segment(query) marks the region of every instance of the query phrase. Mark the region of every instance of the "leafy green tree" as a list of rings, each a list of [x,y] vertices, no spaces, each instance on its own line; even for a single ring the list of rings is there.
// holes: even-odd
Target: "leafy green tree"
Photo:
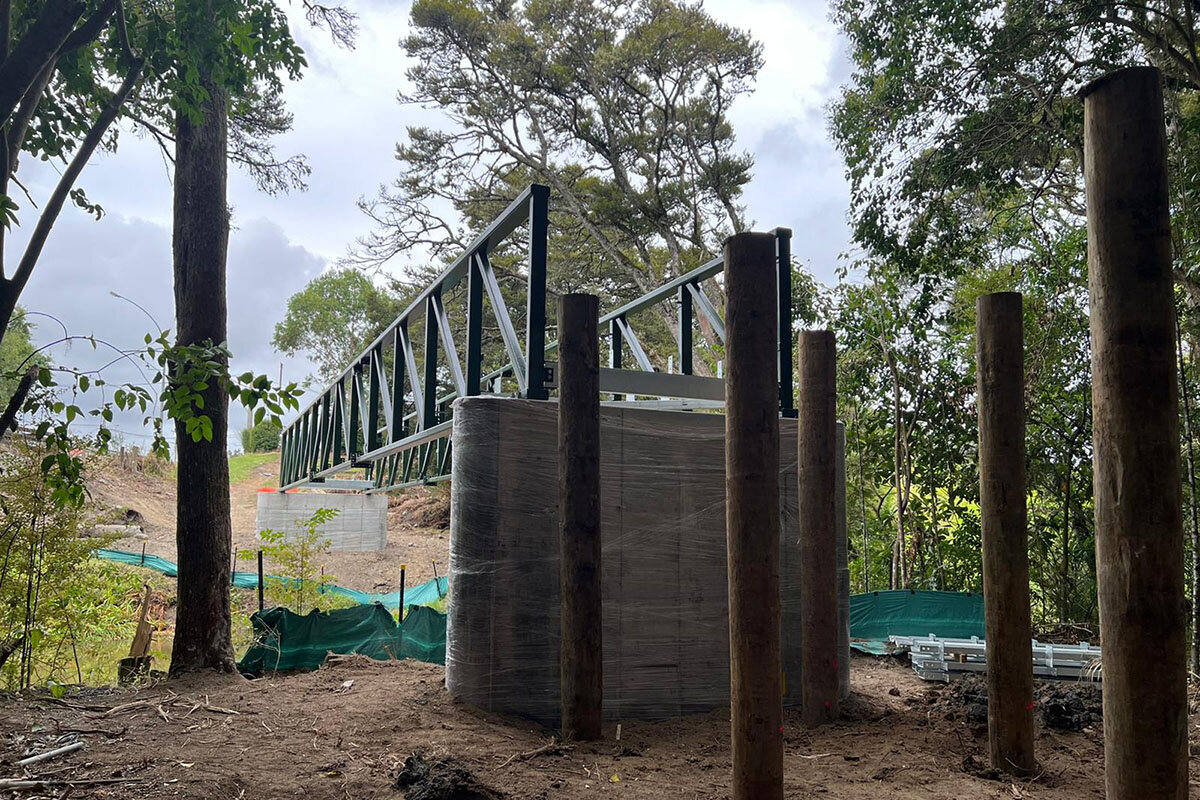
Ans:
[[[862,280],[844,282],[835,292],[833,325],[839,332],[839,393],[848,430],[848,505],[856,584],[861,589],[885,586],[979,591],[980,579],[974,359],[975,299],[984,292],[1018,290],[1025,298],[1027,433],[1031,575],[1036,619],[1040,622],[1091,622],[1096,618],[1091,493],[1090,353],[1088,349],[1085,238],[1080,228],[1045,238],[1024,231],[1030,247],[995,265],[984,264],[951,277],[929,274],[916,277],[889,261],[868,259],[860,265]]]
[[[46,482],[38,466],[46,451],[44,445],[17,437],[0,454],[0,549],[0,666],[14,655],[18,656],[15,676],[9,669],[10,683],[22,689],[32,684],[35,661],[47,642],[48,620],[61,615],[61,609],[55,601],[66,591],[75,573],[97,542],[79,536],[84,514],[79,506],[57,502],[51,485]]]
[[[325,594],[325,583],[334,581],[334,575],[325,573],[319,559],[330,550],[330,541],[319,530],[339,514],[337,510],[322,508],[316,510],[308,520],[296,523],[297,531],[290,533],[268,529],[260,532],[263,554],[273,562],[281,574],[272,576],[269,582],[272,596],[299,614],[304,614],[306,610],[336,607],[346,604],[334,596]],[[248,560],[257,556],[255,552],[245,552],[240,556]]]
[[[97,149],[103,145],[116,118],[143,76],[147,60],[133,52],[127,30],[126,11],[118,0],[48,0],[44,2],[5,0],[0,5],[0,182],[0,338],[6,332],[18,300],[31,275],[57,217],[68,200],[94,212],[96,208],[75,184],[83,168]],[[43,204],[36,223],[14,268],[9,269],[4,262],[6,232],[17,220],[18,205],[11,191],[22,151],[46,159],[63,160],[66,165],[55,188]]]
[[[229,147],[229,123],[241,100],[279,94],[284,74],[296,78],[305,62],[291,35],[283,11],[271,0],[176,0],[170,15],[161,17],[168,30],[161,111],[173,125],[175,146],[173,257],[177,329],[175,347],[211,349],[224,342],[227,334],[226,263],[229,227],[226,175]],[[232,534],[228,488],[229,476],[225,445],[228,423],[228,388],[222,381],[201,378],[190,384],[190,404],[204,413],[192,413],[192,420],[208,420],[199,426],[190,425],[187,413],[175,415],[177,452],[177,549],[179,565],[179,603],[170,674],[174,676],[201,669],[234,672],[228,582]],[[177,381],[181,367],[205,363],[218,375],[227,370],[228,354],[218,349],[204,359],[173,359],[170,368]],[[244,401],[269,388],[268,379],[255,379],[249,394],[241,392]],[[282,408],[261,408],[254,422],[260,423],[267,409],[278,415]]]
[[[416,248],[441,260],[454,256],[529,182],[551,186],[554,212],[549,270],[551,291],[590,290],[610,299],[633,298],[714,256],[725,236],[747,226],[739,199],[752,167],[750,156],[737,151],[727,109],[749,89],[761,63],[761,48],[748,33],[715,21],[699,3],[681,0],[415,0],[411,12],[412,32],[402,43],[414,65],[407,74],[414,88],[402,99],[442,111],[448,126],[412,127],[396,151],[402,174],[380,197],[362,204],[376,228],[350,256],[354,263],[377,265]],[[675,319],[662,307],[643,327],[652,358],[673,350]],[[503,253],[492,259],[503,281],[512,277]]]
[[[0,341],[0,409],[4,409],[16,394],[21,377],[29,367],[41,367],[48,366],[48,361],[44,355],[36,352],[32,340],[32,334],[34,327],[22,309],[18,307],[14,317]]]
[[[8,326],[18,298],[30,278],[59,213],[68,200],[99,217],[102,212],[75,183],[96,149],[114,149],[118,140],[112,125],[122,114],[164,141],[173,141],[175,113],[195,97],[196,72],[174,32],[179,9],[170,3],[140,3],[130,9],[117,0],[54,0],[50,2],[0,1],[0,73],[6,82],[0,93],[0,148],[5,166],[0,172],[0,251],[8,228],[18,221],[19,206],[10,187],[20,187],[34,208],[37,204],[16,176],[23,156],[63,162],[60,180],[40,210],[26,246],[11,274],[7,274],[0,253],[0,337]],[[268,1],[227,2],[221,20],[231,55],[212,64],[233,91],[231,157],[245,165],[267,190],[300,183],[305,170],[302,160],[274,158],[268,137],[291,124],[279,100],[280,70],[298,70],[303,61],[288,32],[284,14]],[[0,379],[16,384],[10,404],[0,411],[0,438],[15,425],[17,414],[34,417],[42,410],[79,415],[79,405],[53,399],[52,390],[27,401],[25,394],[38,385],[51,390],[58,384],[50,371],[35,368],[18,375],[6,370]],[[353,33],[353,19],[341,9],[305,2],[309,18],[347,40]],[[162,394],[163,405],[184,415],[189,435],[204,435],[211,418],[200,409],[192,413],[178,400],[189,395],[173,385]],[[206,363],[206,355],[153,347],[156,331],[138,357],[156,362],[166,349],[170,359]],[[125,407],[106,392],[93,412],[102,421],[96,444],[103,446],[113,406]],[[99,375],[66,370],[73,380],[72,395],[104,384]],[[151,399],[145,387],[126,386],[117,394],[135,398],[144,409]],[[80,465],[60,453],[66,482],[80,473]],[[115,349],[122,358],[135,354],[124,344],[118,346],[66,334],[62,342],[80,338]],[[207,343],[212,354],[224,347],[218,338]],[[219,383],[234,385],[224,373],[212,376]],[[62,423],[38,431],[62,432]],[[252,400],[260,387],[241,396]]]
[[[910,271],[937,269],[949,274],[995,260],[994,226],[1021,235],[1021,226],[1008,226],[1007,219],[1036,214],[1040,231],[1064,237],[1083,220],[1082,106],[1076,95],[1084,84],[1117,68],[1151,62],[1164,70],[1172,169],[1181,179],[1173,182],[1174,231],[1179,259],[1176,276],[1195,296],[1200,280],[1194,273],[1197,221],[1193,176],[1200,161],[1196,134],[1200,77],[1195,10],[1191,4],[1164,0],[1073,2],[1069,0],[959,3],[906,0],[881,6],[857,0],[834,0],[833,16],[851,43],[855,71],[832,112],[832,134],[845,159],[852,188],[851,216],[858,241]]]
[[[275,451],[279,448],[282,429],[281,424],[270,420],[266,420],[261,423],[243,430],[241,436],[243,451],[247,453]]]
[[[162,365],[157,378],[163,410],[175,423],[179,454],[178,495],[179,609],[172,674],[205,668],[233,671],[227,586],[230,531],[225,450],[229,398],[252,407],[262,401],[257,420],[296,404],[294,386],[279,392],[265,377],[229,376],[226,338],[225,263],[229,227],[225,166],[230,153],[246,164],[261,186],[269,191],[303,183],[304,162],[274,160],[267,137],[291,124],[279,99],[284,75],[295,79],[305,63],[281,8],[271,0],[184,0],[142,3],[126,9],[119,0],[0,0],[0,145],[5,162],[0,174],[0,234],[17,219],[10,189],[22,152],[67,162],[61,178],[43,208],[15,270],[8,276],[0,262],[0,336],[8,327],[16,302],[30,277],[60,210],[68,199],[99,216],[101,212],[74,183],[96,148],[116,143],[108,130],[122,112],[156,136],[166,151],[172,142],[176,170],[174,248],[177,324],[175,342],[147,335],[145,357]],[[20,398],[3,412],[0,436],[8,431],[18,405],[28,414],[44,414],[36,433],[57,448],[43,459],[42,470],[59,467],[61,502],[80,503],[82,462],[70,452],[69,423],[82,412],[73,398],[33,401]],[[303,0],[309,19],[348,45],[353,36],[353,17],[341,9]],[[152,399],[145,387],[122,387],[93,412],[108,422],[113,407],[146,406]],[[20,375],[17,396],[29,391],[35,382],[51,389],[55,381],[47,368]],[[104,383],[88,375],[75,373],[74,394]],[[102,425],[98,443],[104,445],[107,431]]]
[[[285,318],[275,326],[272,345],[289,356],[305,351],[318,366],[317,378],[323,382],[333,381],[347,366],[375,337],[403,311],[405,298],[389,288],[382,288],[357,269],[336,268],[315,278],[302,290],[289,298]]]
[[[1186,411],[1196,404],[1195,385],[1187,373],[1198,341],[1197,204],[1193,178],[1200,174],[1200,68],[1194,7],[1175,2],[990,2],[961,4],[906,0],[885,7],[855,0],[835,0],[832,13],[851,43],[855,71],[832,111],[832,134],[844,157],[852,188],[851,216],[857,241],[868,255],[867,283],[938,284],[932,314],[939,327],[928,365],[947,364],[932,391],[943,396],[919,447],[935,465],[929,480],[972,503],[976,498],[972,370],[973,298],[986,291],[1017,289],[1025,295],[1031,576],[1035,615],[1045,621],[1096,621],[1092,508],[1090,385],[1082,180],[1082,106],[1076,94],[1085,83],[1119,67],[1151,61],[1164,71],[1177,280],[1181,288],[1180,361]],[[965,538],[967,571],[958,573],[956,547],[946,548],[945,580],[964,585],[955,575],[975,575],[973,531],[948,531],[943,513],[941,542]],[[863,437],[892,428],[870,412],[876,386],[861,381],[850,387],[862,405]],[[869,488],[895,476],[867,449],[864,480]],[[1200,588],[1200,524],[1193,513],[1192,584]],[[1182,444],[1191,455],[1195,445],[1189,432]],[[902,323],[918,327],[928,323],[915,317]],[[1194,488],[1184,494],[1194,511]]]

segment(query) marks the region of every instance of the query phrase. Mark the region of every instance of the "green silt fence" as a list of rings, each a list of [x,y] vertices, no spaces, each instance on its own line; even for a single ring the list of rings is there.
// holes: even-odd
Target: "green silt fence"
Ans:
[[[925,636],[932,634],[945,638],[984,638],[986,634],[983,598],[981,594],[934,591],[893,590],[851,595],[850,601],[850,626],[851,648],[878,655],[890,652],[887,642],[889,636]]]
[[[92,552],[98,558],[134,566],[140,566],[157,571],[169,577],[177,577],[177,567],[175,563],[159,556],[99,548]],[[442,577],[416,586],[407,587],[404,598],[406,609],[417,606],[433,605],[442,599],[448,591],[448,578]],[[379,603],[394,610],[399,602],[399,592],[379,593],[369,593],[333,584],[324,584],[323,592],[344,597],[357,604],[366,605]],[[238,588],[253,589],[257,587],[258,577],[256,572],[233,572],[231,585]],[[267,580],[277,580],[287,582],[294,579],[267,576]]]
[[[406,658],[441,664],[445,661],[445,615],[429,607],[413,607],[400,627],[385,606],[377,603],[324,612],[316,610],[302,616],[284,608],[275,608],[255,613],[251,618],[255,640],[237,667],[244,675],[257,676],[268,672],[318,669],[328,654],[359,654],[378,660]]]

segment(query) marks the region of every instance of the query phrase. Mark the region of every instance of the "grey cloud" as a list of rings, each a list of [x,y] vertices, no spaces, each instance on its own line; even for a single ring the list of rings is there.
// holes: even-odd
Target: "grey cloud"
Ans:
[[[163,328],[174,329],[170,231],[153,222],[110,215],[97,222],[71,210],[58,223],[21,301],[36,325],[35,340],[44,345],[62,336],[64,326],[72,336],[92,336],[119,349],[139,348],[146,333],[156,332],[148,314]],[[277,223],[261,218],[240,223],[231,234],[228,265],[229,339],[235,373],[248,370],[276,377],[282,361],[285,380],[300,380],[310,369],[305,361],[279,357],[269,345],[274,324],[282,318],[288,297],[321,272],[326,262],[303,247],[289,241]],[[89,343],[77,341],[49,350],[54,362],[77,369],[92,370],[114,359],[114,352],[106,343],[93,350]],[[140,414],[123,413],[115,422],[116,429],[133,444],[145,444],[149,439]],[[104,377],[110,383],[144,383],[150,376],[125,360],[105,368]],[[231,412],[231,445],[246,421],[240,410]],[[115,291],[145,308],[145,314],[127,302],[111,295]]]

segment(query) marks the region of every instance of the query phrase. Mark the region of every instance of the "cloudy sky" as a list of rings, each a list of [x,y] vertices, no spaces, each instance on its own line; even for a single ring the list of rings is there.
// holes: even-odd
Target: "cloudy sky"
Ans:
[[[293,26],[311,65],[303,80],[287,87],[286,98],[295,118],[294,130],[278,140],[280,154],[306,153],[312,169],[308,192],[272,197],[259,193],[244,174],[231,169],[230,200],[234,213],[228,266],[229,336],[236,372],[251,370],[298,381],[311,371],[304,359],[284,359],[269,346],[274,324],[282,318],[287,298],[336,260],[369,227],[354,202],[394,176],[393,147],[407,124],[432,121],[431,112],[399,105],[395,93],[403,86],[406,60],[398,44],[407,27],[409,0],[350,0],[360,17],[360,35],[355,51],[340,49],[301,22]],[[755,155],[754,177],[744,198],[756,228],[787,226],[794,230],[793,252],[823,281],[831,283],[838,256],[849,247],[845,217],[848,195],[840,160],[828,140],[824,108],[850,70],[843,46],[821,0],[707,0],[706,6],[715,17],[750,30],[763,45],[765,62],[753,95],[740,100],[730,111],[741,147]],[[75,208],[65,209],[21,302],[29,310],[55,316],[73,334],[95,336],[125,347],[136,346],[153,325],[141,310],[111,294],[117,292],[144,307],[164,327],[174,327],[170,257],[171,175],[155,145],[126,132],[118,153],[94,158],[79,183],[108,212],[99,223]],[[57,174],[50,166],[28,163],[20,173],[36,200],[48,195]],[[70,351],[55,350],[55,360],[76,366],[96,363],[90,346],[75,344]],[[116,426],[130,444],[145,444],[140,418],[123,417]],[[62,327],[45,317],[34,317],[40,343],[62,336]],[[114,367],[107,375],[110,382],[141,380],[134,371]],[[243,413],[231,413],[231,446],[245,421]],[[24,239],[19,231],[9,239],[8,264]],[[21,219],[26,230],[33,225],[28,213]]]

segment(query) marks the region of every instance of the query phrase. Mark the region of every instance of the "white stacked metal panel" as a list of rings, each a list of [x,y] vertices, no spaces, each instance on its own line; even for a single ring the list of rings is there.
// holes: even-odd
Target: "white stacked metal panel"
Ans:
[[[602,411],[602,517],[606,716],[613,719],[660,718],[705,711],[728,704],[729,682],[724,490],[724,420],[720,415],[607,408]],[[447,684],[454,696],[490,710],[516,713],[553,725],[558,717],[557,422],[554,404],[495,398],[472,398],[456,402],[451,524],[451,597],[448,627]],[[799,576],[795,468],[795,422],[784,419],[781,434],[781,594],[786,703],[799,699]]]
[[[337,515],[319,528],[319,533],[330,542],[330,550],[334,552],[371,552],[384,550],[387,543],[387,497],[382,494],[303,492],[259,492],[257,502],[256,531],[261,538],[261,532],[268,529],[282,532],[289,541],[303,532],[305,524],[316,510],[323,508],[337,510]]]
[[[987,672],[986,641],[977,637],[967,639],[943,638],[931,634],[925,637],[891,636],[888,641],[895,646],[909,650],[914,671],[923,679],[948,682],[952,672]],[[1101,679],[1102,675],[1099,666],[1102,650],[1083,641],[1073,645],[1043,643],[1032,640],[1032,671],[1037,677]]]

